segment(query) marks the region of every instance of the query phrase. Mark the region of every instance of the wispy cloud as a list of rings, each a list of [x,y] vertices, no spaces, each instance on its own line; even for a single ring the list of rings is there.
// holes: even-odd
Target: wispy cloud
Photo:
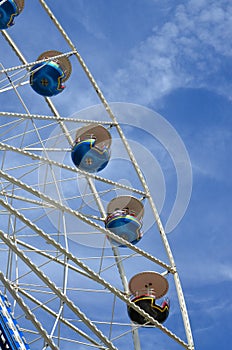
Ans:
[[[230,91],[228,83],[229,63],[227,60],[231,58],[232,51],[231,38],[232,24],[231,20],[232,6],[229,2],[223,0],[215,2],[207,0],[191,1],[176,5],[174,11],[165,22],[160,26],[154,25],[152,34],[131,51],[130,56],[124,66],[117,70],[114,76],[114,83],[111,89],[111,98],[116,97],[126,99],[136,98],[137,103],[149,104],[160,98],[172,90],[181,87],[203,87],[211,89],[218,93],[230,96]]]

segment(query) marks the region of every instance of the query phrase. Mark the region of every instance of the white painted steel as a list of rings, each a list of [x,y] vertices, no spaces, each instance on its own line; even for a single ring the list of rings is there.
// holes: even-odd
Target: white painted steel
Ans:
[[[92,282],[101,287],[97,292],[106,293],[106,300],[111,295],[126,306],[132,307],[158,329],[182,347],[190,350],[194,350],[193,338],[183,292],[172,252],[155,204],[145,179],[123,131],[98,85],[75,46],[44,0],[38,0],[71,49],[71,51],[55,57],[76,57],[109,117],[108,121],[101,121],[62,117],[51,99],[46,97],[45,100],[52,114],[51,116],[31,114],[20,94],[20,85],[12,81],[11,85],[26,113],[8,112],[0,112],[0,117],[5,118],[9,121],[4,135],[5,140],[0,143],[0,150],[2,154],[0,211],[3,216],[8,215],[7,232],[0,231],[0,237],[4,245],[0,245],[0,252],[8,256],[5,274],[0,274],[1,282],[34,326],[28,333],[35,334],[32,343],[42,342],[45,348],[57,349],[65,340],[70,346],[80,344],[86,348],[90,346],[99,349],[119,349],[115,344],[118,338],[122,338],[128,333],[132,336],[134,350],[145,349],[139,338],[139,327],[125,324],[127,331],[112,339],[101,327],[101,323],[87,316],[85,312],[79,308],[75,286],[76,280],[72,280],[74,274]],[[97,174],[89,174],[54,159],[49,155],[53,148],[47,148],[45,139],[41,136],[49,125],[58,125],[71,150],[74,140],[67,123],[75,123],[75,125],[94,123],[115,128],[126,150],[142,188],[136,188],[102,177]],[[168,263],[133,245],[104,228],[101,224],[106,216],[101,194],[96,186],[98,182],[109,186],[110,190],[121,189],[126,190],[147,200],[150,204],[161,240],[166,252]],[[154,264],[154,270],[158,267],[173,278],[175,285],[187,341],[159,323],[130,301],[125,265],[126,259],[137,259],[138,257]],[[95,234],[104,234],[125,245],[130,252],[127,257],[123,257],[117,247],[112,246],[112,256],[106,257],[104,246],[98,257],[99,267],[98,271],[91,268],[91,262],[95,257],[85,257],[90,265],[84,264],[85,256],[79,258],[71,252],[67,220],[72,217],[75,223],[81,222],[94,230]],[[99,212],[98,216],[82,212],[82,207],[73,210],[63,199],[59,181],[56,176],[56,170],[68,172],[71,176],[77,175],[84,179]],[[0,72],[10,78],[10,74],[18,70],[29,70],[36,62],[28,62],[19,48],[7,32],[2,30],[2,35],[18,57],[22,64],[11,68],[2,68]],[[58,197],[47,195],[45,183],[43,191],[41,186],[28,180],[28,176],[37,170],[41,165],[45,167],[45,175],[53,185]],[[39,147],[29,144],[25,147],[23,138],[20,145],[15,145],[15,137],[11,136],[13,130],[17,130],[18,125],[31,123],[32,129],[24,128],[25,139],[32,134],[38,138]],[[46,232],[39,220],[47,218],[41,210],[45,208],[54,212],[59,221],[57,232],[53,232],[50,226]],[[121,290],[113,284],[108,274],[109,282],[102,276],[111,266],[115,267],[122,285]],[[58,277],[51,275],[46,269],[46,264],[53,267],[61,266],[61,285]],[[8,154],[25,159],[25,164],[9,166]],[[32,274],[35,282],[37,278],[42,281],[40,286],[36,284],[26,286],[23,277]],[[45,319],[42,325],[38,319],[40,315],[38,308],[53,319],[49,328]],[[82,321],[86,328],[78,327],[78,322],[70,317],[69,310]],[[30,234],[33,243],[29,243],[21,231],[23,229]],[[64,339],[68,329],[74,331],[70,338]],[[21,260],[25,265],[25,276],[21,272]],[[38,126],[40,121],[50,123],[42,127]],[[113,320],[116,311],[113,305],[111,315]],[[85,342],[75,338],[73,334],[78,334]],[[111,330],[114,325],[113,321],[108,320]],[[20,177],[12,176],[17,170]],[[30,310],[27,302],[35,308]],[[92,289],[93,295],[97,294],[96,289]],[[106,265],[107,258],[112,265]],[[43,304],[44,294],[47,299]],[[51,296],[56,298],[53,306],[53,300]],[[58,150],[54,146],[53,153]],[[38,210],[38,217],[34,216]],[[38,154],[41,149],[43,154]],[[84,310],[84,304],[80,303]],[[0,90],[5,93],[6,89]],[[43,244],[47,245],[45,250]]]

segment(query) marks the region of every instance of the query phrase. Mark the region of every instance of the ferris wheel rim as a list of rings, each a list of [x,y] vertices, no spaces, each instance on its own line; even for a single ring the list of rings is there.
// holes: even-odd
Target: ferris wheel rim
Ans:
[[[63,132],[68,139],[71,145],[72,141],[65,126],[63,122],[64,122],[56,112],[56,110],[53,104],[49,99],[50,98],[46,98],[46,100],[54,113],[54,110],[58,120],[58,122],[61,125]],[[189,348],[189,344],[187,344],[179,339],[174,338],[178,338],[170,332],[170,333],[164,328],[166,333],[169,333],[169,335],[183,345],[184,347]],[[97,92],[99,94],[101,101],[102,102],[104,106],[108,108],[108,104],[106,102],[104,97],[99,89]],[[167,267],[168,267],[169,272],[174,272],[175,275],[177,273],[175,269],[172,265],[162,265],[160,266]],[[116,126],[119,131],[127,147],[127,143],[126,140],[121,132],[119,125],[116,122]],[[117,349],[112,344],[110,341],[108,344],[107,339],[105,344],[109,346],[109,348],[113,349]],[[109,114],[111,118],[112,116],[112,120],[111,123],[116,121],[116,120],[113,114],[110,109]],[[191,339],[191,329],[189,333],[189,338],[188,340],[191,345],[192,340]],[[44,0],[40,0],[41,4],[45,4],[47,9],[47,6]],[[123,271],[119,272],[122,274],[122,278],[123,278],[127,277],[125,276]],[[92,78],[88,71],[88,77],[92,79]],[[136,248],[135,247],[135,251],[137,249],[137,253],[140,250]],[[93,86],[97,87],[96,86],[96,85],[93,81]],[[71,70],[69,70],[69,75],[71,74]],[[148,188],[145,188],[145,194],[147,189]],[[128,304],[133,307],[133,304]],[[133,156],[131,160],[133,163]],[[187,320],[187,327],[188,325],[188,318]],[[22,2],[24,6],[24,1],[22,1]],[[104,338],[100,339],[104,341]],[[138,171],[139,173],[139,169],[137,169]],[[159,326],[156,324],[155,322],[156,326]],[[157,259],[156,264],[158,261]]]

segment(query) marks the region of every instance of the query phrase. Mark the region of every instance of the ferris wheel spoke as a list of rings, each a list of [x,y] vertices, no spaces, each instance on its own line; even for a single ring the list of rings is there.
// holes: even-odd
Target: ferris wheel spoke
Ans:
[[[97,281],[105,287],[110,290],[125,301],[128,302],[127,298],[119,291],[113,287],[97,274],[88,267],[76,257],[75,257],[58,243],[55,240],[45,233],[34,224],[32,223],[21,214],[15,209],[8,204],[4,203],[1,199],[0,204],[3,206],[8,208],[12,214],[16,215],[19,219],[26,223],[26,221],[29,227],[30,227],[37,233],[42,237],[43,237],[45,241],[54,246],[60,253],[64,254],[67,258],[75,263],[80,267],[88,274],[86,275],[92,278],[92,279]]]
[[[4,232],[0,230],[0,237],[12,250],[12,251],[16,253],[18,257],[20,257],[27,265],[61,300],[75,313],[81,318],[84,323],[86,323],[89,328],[111,349],[118,349],[106,338],[101,333],[93,323],[74,305],[72,301],[67,298],[67,296],[62,293],[49,279],[42,271],[40,271],[36,265],[30,261],[30,259],[20,250],[17,247],[4,233]],[[189,348],[188,344],[187,344],[161,324],[152,317],[147,313],[124,296],[121,292],[117,291],[115,288],[104,282],[108,287],[112,291],[118,296],[125,301],[134,309],[146,317],[149,322],[151,322],[168,335],[184,346],[187,350]],[[103,282],[102,278],[98,277],[97,279]],[[95,277],[98,276],[94,273]]]
[[[124,295],[124,294],[112,286],[96,273],[93,271],[82,262],[76,257],[75,257],[70,253],[65,250],[62,246],[53,239],[46,234],[40,229],[36,228],[35,224],[30,223],[30,227],[32,228],[38,233],[45,238],[45,240],[51,244],[64,254],[65,254],[68,259],[71,260],[79,266],[87,273],[88,273],[90,277],[98,282],[115,294],[120,298],[125,301],[134,308],[139,308],[127,299]],[[15,209],[11,208],[11,212],[15,214],[24,221],[26,221],[26,219],[22,214],[18,213]],[[157,324],[158,324],[157,321],[152,320]],[[9,207],[10,206],[6,204],[3,206],[7,206]],[[3,233],[2,232],[2,237],[4,237]],[[144,311],[142,310],[142,311],[144,315]],[[152,319],[151,316],[150,319]],[[162,330],[162,325],[161,328]]]
[[[59,299],[63,301],[67,306],[71,310],[87,325],[102,342],[112,350],[118,350],[102,333],[86,316],[77,306],[75,306],[73,302],[58,288],[35,264],[20,250],[18,248],[7,236],[4,232],[0,230],[0,237],[8,247],[20,257],[33,272],[59,297]],[[57,349],[56,345],[54,348],[52,349]]]
[[[86,223],[91,225],[99,231],[107,235],[118,242],[125,245],[134,251],[142,255],[152,261],[163,267],[164,269],[173,273],[175,270],[170,266],[146,252],[132,244],[128,241],[116,235],[112,232],[104,228],[98,224],[87,218],[82,214],[74,210],[73,210],[59,202],[53,199],[39,191],[9,175],[4,172],[0,170],[0,175],[7,180],[29,192],[37,197],[41,198],[41,199],[59,209],[65,211],[70,214],[76,217]]]
[[[35,119],[42,120],[49,120],[57,122],[58,121],[69,122],[73,122],[77,124],[87,123],[88,124],[99,124],[104,125],[110,127],[117,125],[113,123],[114,122],[103,120],[85,119],[70,117],[57,117],[53,115],[44,115],[32,114],[32,113],[29,115],[24,113],[8,112],[0,112],[0,116],[14,117],[22,119],[31,119],[37,120]]]
[[[59,321],[75,332],[76,332],[81,336],[87,340],[91,343],[98,347],[101,345],[98,343],[92,338],[87,334],[77,327],[75,325],[65,318],[61,316],[60,315]],[[43,309],[54,317],[58,316],[57,315],[57,313],[50,308],[45,304],[39,301],[30,294],[25,291],[25,289],[18,288],[18,292],[28,299],[32,301],[38,307],[43,308]]]
[[[12,151],[26,156],[35,161],[36,160],[43,163],[44,164],[53,165],[63,169],[65,169],[74,173],[79,174],[86,178],[91,178],[105,183],[115,187],[115,188],[127,190],[133,193],[139,194],[140,195],[145,198],[146,197],[146,193],[145,192],[135,188],[123,184],[118,182],[107,179],[95,174],[87,173],[87,172],[62,163],[60,163],[54,160],[49,157],[44,157],[36,153],[31,152],[26,149],[19,148],[2,142],[0,142],[0,149],[5,150]]]
[[[19,64],[7,68],[3,60],[0,64],[0,97],[13,96],[12,111],[1,111],[0,142],[1,165],[0,174],[0,213],[3,224],[0,231],[0,252],[5,274],[0,274],[1,287],[12,295],[14,312],[22,322],[23,328],[29,337],[31,346],[37,344],[43,350],[81,347],[105,350],[116,350],[126,346],[140,350],[147,346],[143,333],[150,327],[152,333],[158,331],[188,350],[194,350],[194,346],[189,319],[179,275],[158,208],[153,198],[154,191],[136,151],[121,117],[108,102],[71,38],[49,7],[46,0],[38,0],[46,15],[42,19],[47,20],[63,41],[63,52],[52,50],[41,53],[35,61],[26,50],[17,45],[17,38],[23,38],[23,27],[17,32],[7,29],[24,8],[24,0],[2,0],[0,5],[5,17],[0,16],[1,34],[6,43],[19,60]],[[81,111],[69,117],[63,117],[54,102],[53,96],[61,93],[65,88],[64,82],[68,80],[75,67],[70,64],[75,61],[100,101],[99,109],[95,107]],[[160,307],[155,301],[166,294],[169,286],[168,279],[172,279],[172,289],[182,325],[177,327],[185,340],[163,325],[169,314],[169,302],[164,300]],[[141,238],[154,229],[155,233],[155,244],[151,245]],[[37,93],[38,103],[31,103],[29,90]],[[129,280],[128,276],[136,269],[138,273]],[[46,115],[45,109],[50,110],[50,115]],[[143,267],[149,271],[139,272]],[[44,28],[40,24],[41,34]]]
[[[20,306],[24,312],[25,314],[31,321],[44,339],[49,346],[54,350],[58,350],[58,348],[53,341],[48,335],[46,331],[42,326],[40,322],[36,319],[35,315],[31,312],[30,308],[26,305],[23,299],[19,296],[18,292],[16,292],[15,288],[11,285],[10,281],[6,278],[2,272],[0,272],[0,279],[1,281],[7,289],[9,291]]]

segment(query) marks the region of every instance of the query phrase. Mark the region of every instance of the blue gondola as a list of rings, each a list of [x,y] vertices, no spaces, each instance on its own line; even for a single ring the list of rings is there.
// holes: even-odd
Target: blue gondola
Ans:
[[[131,215],[126,213],[126,211],[124,211],[118,210],[109,217],[107,219],[105,227],[117,235],[123,238],[133,244],[134,244],[138,243],[142,236],[141,235],[141,229],[142,225],[141,222]],[[119,244],[117,242],[113,240],[114,245],[115,244]],[[125,245],[121,245],[119,246],[123,246]]]
[[[168,283],[166,279],[161,275],[155,272],[147,272],[143,272],[136,275],[130,280],[129,285],[129,289],[132,293],[131,297],[131,301],[134,303],[147,313],[157,321],[161,323],[165,322],[169,315],[170,305],[169,299],[167,297],[159,306],[155,301],[165,295],[168,289]],[[142,325],[150,326],[154,326],[154,324],[150,322],[143,316],[131,307],[129,305],[127,308],[128,314],[131,320],[135,323]]]
[[[30,84],[34,91],[43,96],[49,97],[54,96],[62,92],[65,87],[63,83],[68,79],[71,73],[71,65],[67,57],[62,57],[60,58],[52,58],[51,61],[46,61],[38,63],[33,66],[30,71]],[[42,60],[46,58],[53,57],[61,54],[60,52],[52,50],[54,51],[49,51],[45,52],[39,56],[37,60]]]
[[[137,244],[140,240],[142,238],[142,234],[141,230],[142,226],[142,218],[144,210],[143,205],[139,200],[133,197],[129,196],[121,196],[113,199],[108,205],[107,212],[108,214],[105,223],[105,227],[115,234],[133,244]],[[125,247],[125,245],[122,245],[110,238],[111,243],[115,245],[119,245],[121,247]]]
[[[13,316],[11,310],[10,305],[6,297],[0,292],[0,349],[5,350],[30,350],[29,346],[26,342],[24,338],[23,332],[20,330],[17,322]]]
[[[77,130],[76,136],[75,143],[72,149],[71,156],[73,162],[75,166],[82,170],[92,173],[98,172],[104,169],[107,165],[110,159],[110,154],[111,136],[107,129],[100,125],[88,125]]]
[[[20,14],[24,7],[24,0],[4,0],[6,1],[1,1],[0,10],[0,30],[6,29],[14,24],[14,18]]]

